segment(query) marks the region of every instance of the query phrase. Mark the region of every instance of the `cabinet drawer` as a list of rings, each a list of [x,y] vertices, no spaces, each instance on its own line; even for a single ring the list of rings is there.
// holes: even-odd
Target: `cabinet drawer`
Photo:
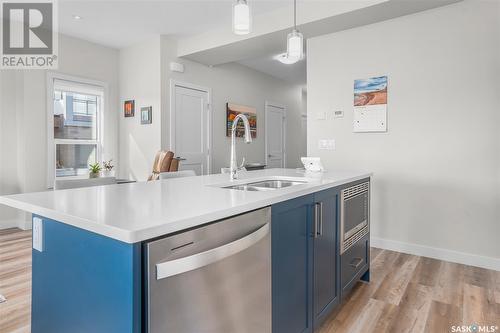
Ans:
[[[367,234],[350,248],[345,252],[341,256],[341,281],[342,291],[349,289],[359,277],[361,273],[365,271],[368,265],[369,257],[369,234]]]

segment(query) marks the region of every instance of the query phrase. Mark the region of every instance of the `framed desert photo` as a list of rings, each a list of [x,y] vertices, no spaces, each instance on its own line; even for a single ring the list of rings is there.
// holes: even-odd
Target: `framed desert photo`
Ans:
[[[388,80],[388,76],[380,76],[364,79],[359,79],[354,81],[354,113],[353,132],[387,132],[387,104],[388,96],[387,92]]]
[[[257,130],[257,114],[256,109],[251,107],[239,105],[231,103],[226,103],[226,136],[231,136],[231,130],[233,123],[234,118],[239,114],[242,113],[246,115],[249,121],[251,134],[251,138],[256,138]],[[236,129],[236,137],[244,137],[244,124],[240,121]]]
[[[150,107],[142,107],[141,110],[141,124],[151,124],[152,122],[152,106],[148,106]]]
[[[135,101],[133,100],[128,100],[124,102],[124,116],[127,117],[134,117],[135,115]]]

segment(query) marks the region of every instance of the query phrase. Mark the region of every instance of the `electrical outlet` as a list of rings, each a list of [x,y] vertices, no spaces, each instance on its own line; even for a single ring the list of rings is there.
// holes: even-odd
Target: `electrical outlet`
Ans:
[[[43,221],[41,218],[35,217],[33,219],[32,233],[33,249],[34,249],[40,252],[43,252]]]
[[[318,142],[318,149],[323,150],[335,150],[335,140],[333,139],[320,139]]]
[[[344,116],[344,111],[340,110],[335,110],[334,113],[334,118],[343,118]]]

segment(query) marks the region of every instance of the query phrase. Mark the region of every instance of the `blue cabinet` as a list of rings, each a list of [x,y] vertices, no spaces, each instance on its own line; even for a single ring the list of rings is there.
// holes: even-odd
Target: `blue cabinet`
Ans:
[[[312,318],[312,296],[313,262],[312,213],[314,201],[313,194],[273,205],[272,208],[272,255],[273,333],[301,333],[312,332],[313,327]]]
[[[338,233],[337,212],[338,191],[334,188],[274,205],[272,209],[272,244],[273,304],[273,333],[298,333],[311,332],[321,324],[339,301],[339,288],[337,276],[338,268],[338,250],[337,237]]]
[[[334,189],[319,192],[314,194],[315,210],[314,218],[317,225],[313,243],[313,298],[314,328],[318,328],[339,302],[339,285],[337,280],[338,264],[338,244],[337,240],[338,230],[338,191]]]
[[[32,313],[31,332],[36,333],[56,333],[81,332],[104,333],[141,333],[141,244],[128,244],[43,217],[43,252],[32,250]]]

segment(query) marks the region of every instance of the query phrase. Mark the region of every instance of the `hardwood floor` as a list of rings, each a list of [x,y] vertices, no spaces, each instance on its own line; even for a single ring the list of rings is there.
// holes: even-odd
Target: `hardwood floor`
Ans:
[[[492,332],[500,332],[500,272],[385,250],[371,248],[371,280],[369,284],[359,282],[339,310],[330,316],[318,332],[323,333],[348,333],[391,332],[397,333],[408,332],[416,333],[421,332],[452,332],[452,325],[458,326],[483,325],[498,327]]]
[[[6,229],[0,231],[0,294],[7,298],[6,302],[0,304],[0,333],[25,333],[30,332],[31,296],[31,231],[22,231],[19,229]]]
[[[320,329],[318,333],[336,333],[403,332],[450,333],[452,325],[477,325],[499,326],[494,332],[500,332],[500,272],[384,250],[371,248],[371,280],[370,284],[358,283],[341,308],[331,315]],[[8,302],[0,303],[0,333],[23,333],[30,332],[31,249],[31,232],[17,229],[0,230],[0,294],[6,296]]]

